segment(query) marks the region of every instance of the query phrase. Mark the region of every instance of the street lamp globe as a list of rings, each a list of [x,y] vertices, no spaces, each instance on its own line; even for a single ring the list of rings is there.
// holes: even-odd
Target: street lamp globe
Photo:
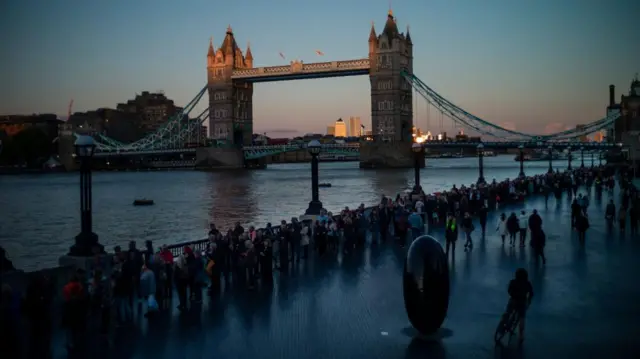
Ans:
[[[553,146],[549,145],[548,147],[549,148],[547,149],[551,151],[553,148]]]
[[[519,150],[523,150],[524,148],[524,146],[523,145],[519,145],[518,148]]]
[[[412,147],[412,151],[415,153],[419,153],[422,149],[422,145],[419,143],[413,143]]]
[[[309,153],[313,156],[318,155],[321,151],[322,147],[321,143],[317,140],[312,140],[308,143],[307,148]]]
[[[481,143],[477,145],[477,150],[480,152],[482,152],[484,148],[484,145]]]
[[[94,154],[96,145],[93,137],[84,135],[79,135],[74,144],[75,148],[75,153],[77,157],[81,158],[91,158]]]

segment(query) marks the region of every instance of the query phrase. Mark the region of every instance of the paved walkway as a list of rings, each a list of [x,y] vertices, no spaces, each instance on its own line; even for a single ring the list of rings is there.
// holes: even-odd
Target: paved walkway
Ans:
[[[181,315],[175,310],[151,321],[141,318],[136,328],[120,330],[111,356],[121,358],[239,358],[346,358],[521,358],[564,358],[571,356],[618,358],[630,358],[639,353],[640,313],[640,286],[632,274],[640,272],[640,238],[605,233],[602,213],[609,197],[605,193],[601,202],[592,196],[590,209],[591,225],[585,248],[580,247],[570,228],[569,201],[565,198],[558,204],[551,198],[547,209],[540,198],[526,202],[527,211],[537,208],[542,216],[547,237],[547,265],[536,269],[529,256],[529,249],[503,247],[492,226],[499,212],[490,214],[487,238],[476,242],[473,252],[467,255],[459,245],[454,265],[451,269],[452,290],[449,311],[441,332],[442,340],[426,343],[412,339],[413,333],[404,310],[401,279],[405,251],[390,243],[374,247],[340,260],[314,261],[291,273],[287,279],[276,279],[273,290],[261,289],[249,294],[243,288],[202,303],[202,307]],[[501,351],[494,348],[493,333],[507,300],[506,287],[517,267],[528,267],[536,295],[529,312],[527,338],[520,350],[515,343]],[[56,357],[64,356],[65,351],[56,344]]]

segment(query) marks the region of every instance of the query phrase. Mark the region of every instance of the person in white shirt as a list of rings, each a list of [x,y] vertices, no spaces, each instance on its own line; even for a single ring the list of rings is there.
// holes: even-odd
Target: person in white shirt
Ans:
[[[522,210],[518,218],[519,225],[520,231],[520,247],[525,247],[525,245],[528,223],[528,217],[525,212],[526,211]]]
[[[420,215],[422,218],[424,223],[426,223],[426,219],[424,215],[424,203],[422,200],[418,199],[415,203],[415,205],[416,213]]]

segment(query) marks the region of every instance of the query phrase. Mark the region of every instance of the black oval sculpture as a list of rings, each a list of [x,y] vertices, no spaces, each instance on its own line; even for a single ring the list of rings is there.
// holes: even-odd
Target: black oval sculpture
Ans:
[[[405,307],[409,319],[414,328],[424,335],[432,334],[439,329],[447,314],[450,293],[449,280],[449,271],[447,258],[441,244],[432,237],[427,235],[423,235],[414,240],[407,253],[404,269],[403,280],[403,290]]]

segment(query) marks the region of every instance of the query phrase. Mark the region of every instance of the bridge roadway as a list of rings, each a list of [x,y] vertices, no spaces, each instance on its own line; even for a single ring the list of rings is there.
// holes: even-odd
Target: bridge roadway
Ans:
[[[563,150],[569,148],[575,150],[579,150],[582,146],[586,150],[605,150],[621,148],[622,144],[598,143],[562,142],[455,142],[430,141],[421,143],[424,148],[475,148],[481,144],[487,149],[515,149],[522,145],[526,149],[547,149],[550,144],[556,150]],[[295,151],[306,148],[304,143],[300,145],[278,145],[256,146],[245,146],[243,149],[246,159],[253,159],[261,157],[284,152]],[[148,155],[176,154],[181,154],[196,153],[196,148],[183,148],[181,149],[154,149],[126,152],[128,151],[104,151],[96,152],[95,156],[98,157]],[[323,150],[328,152],[354,153],[359,151],[359,143],[350,143],[346,144],[341,144],[323,145]]]
[[[492,226],[499,212],[490,213],[487,237],[483,240],[476,239],[474,250],[469,255],[463,252],[460,243],[451,273],[452,290],[448,315],[439,334],[441,340],[426,342],[415,340],[403,307],[401,279],[405,251],[392,243],[371,246],[362,252],[340,258],[303,262],[287,276],[277,274],[273,287],[266,286],[249,293],[245,289],[237,288],[212,298],[182,314],[175,309],[149,321],[136,314],[136,327],[118,329],[114,348],[109,351],[96,349],[96,357],[173,359],[178,358],[236,358],[240,359],[277,358],[323,359],[328,358],[463,358],[631,358],[639,352],[640,287],[635,276],[640,272],[640,240],[627,235],[607,234],[602,214],[609,197],[606,193],[602,199],[592,198],[590,209],[591,225],[584,248],[579,245],[570,227],[569,202],[565,196],[558,204],[551,198],[547,209],[542,198],[532,199],[525,204],[528,211],[536,208],[540,211],[547,235],[547,266],[538,268],[530,262],[529,249],[503,247]],[[507,300],[506,287],[515,269],[522,266],[528,268],[536,294],[527,319],[527,338],[520,350],[515,343],[503,350],[496,351],[493,344],[493,333]],[[64,357],[63,334],[58,332],[55,357]],[[520,207],[504,208],[507,213]]]

